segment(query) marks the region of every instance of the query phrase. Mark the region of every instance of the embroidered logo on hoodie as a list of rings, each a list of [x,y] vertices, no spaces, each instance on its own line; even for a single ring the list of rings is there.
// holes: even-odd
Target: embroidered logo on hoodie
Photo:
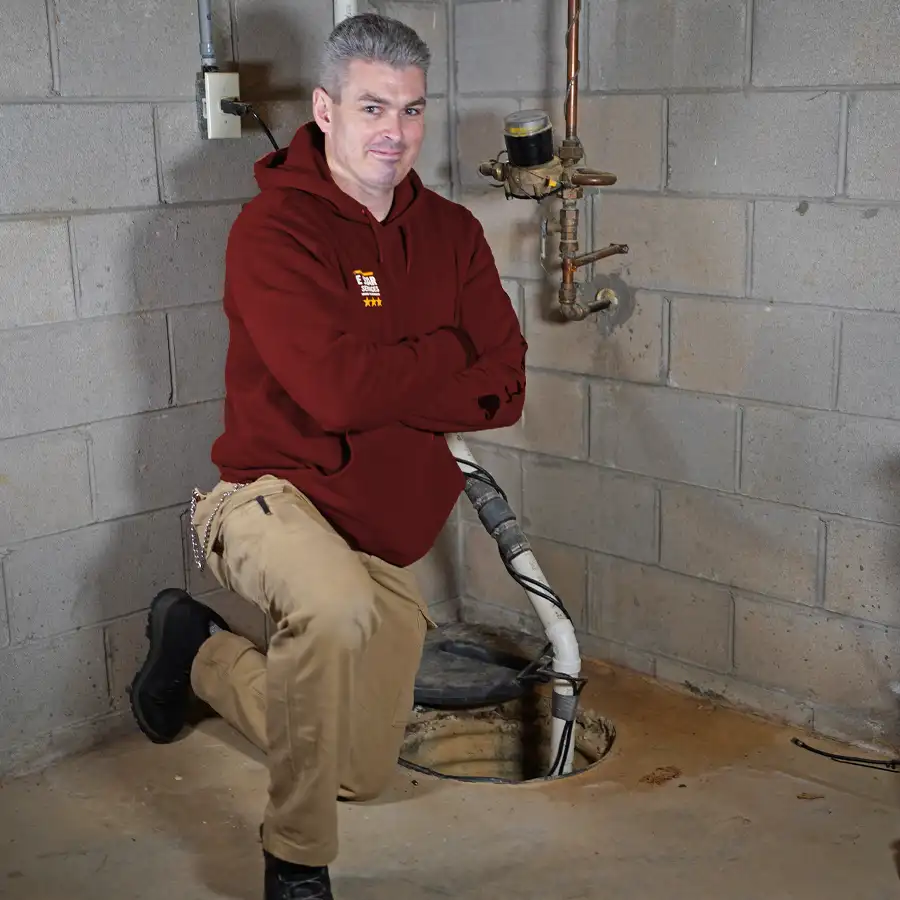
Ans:
[[[366,307],[380,307],[382,304],[379,287],[373,272],[365,272],[361,270],[354,270],[353,273],[360,288],[362,297]]]

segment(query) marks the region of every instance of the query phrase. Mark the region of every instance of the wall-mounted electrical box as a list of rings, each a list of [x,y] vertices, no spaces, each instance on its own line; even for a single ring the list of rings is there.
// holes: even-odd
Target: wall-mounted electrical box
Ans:
[[[223,99],[240,99],[239,73],[235,72],[207,72],[202,73],[202,83],[198,78],[198,98],[200,127],[202,136],[207,139],[241,138],[241,116],[223,113],[220,104]]]

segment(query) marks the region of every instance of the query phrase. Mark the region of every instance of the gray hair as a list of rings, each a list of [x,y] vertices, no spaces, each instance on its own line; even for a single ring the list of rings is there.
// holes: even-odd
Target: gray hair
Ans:
[[[321,63],[320,80],[322,87],[336,99],[340,97],[340,92],[349,63],[354,60],[385,63],[395,68],[419,67],[426,75],[432,58],[427,45],[413,28],[397,20],[372,13],[364,13],[342,20],[334,29],[326,41]]]

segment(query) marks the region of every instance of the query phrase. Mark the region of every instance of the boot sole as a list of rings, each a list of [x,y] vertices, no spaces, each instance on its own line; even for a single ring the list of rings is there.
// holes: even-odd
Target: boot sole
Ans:
[[[184,598],[185,593],[172,589],[166,589],[157,594],[151,603],[145,633],[149,641],[150,647],[146,660],[127,689],[131,710],[140,729],[147,738],[154,743],[161,744],[171,743],[174,739],[160,735],[150,728],[140,708],[140,704],[136,699],[143,687],[144,683],[152,668],[160,659],[163,636],[167,612],[175,603]]]

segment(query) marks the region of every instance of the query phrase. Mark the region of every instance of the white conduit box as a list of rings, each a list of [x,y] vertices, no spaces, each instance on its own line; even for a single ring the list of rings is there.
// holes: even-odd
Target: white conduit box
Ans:
[[[207,127],[207,139],[241,138],[241,116],[223,113],[220,104],[223,99],[240,99],[239,73],[235,72],[204,72],[204,110]]]

